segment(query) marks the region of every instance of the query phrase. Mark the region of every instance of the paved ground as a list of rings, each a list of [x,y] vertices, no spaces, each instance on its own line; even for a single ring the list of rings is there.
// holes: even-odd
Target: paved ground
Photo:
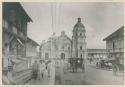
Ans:
[[[33,80],[31,80],[25,85],[49,85],[49,78],[45,78],[41,80],[36,79],[38,80],[31,79]]]
[[[41,80],[37,79],[37,80],[32,79],[26,84],[29,85],[54,85],[55,81],[55,63],[53,61],[50,66],[51,66],[50,69],[50,77],[48,77],[48,71],[46,71],[48,70],[44,71],[44,78]],[[39,77],[38,76],[38,78],[39,78]]]
[[[97,69],[94,65],[87,64],[85,67],[85,73],[81,72],[80,68],[77,73],[71,73],[70,71],[66,70],[64,74],[63,69],[60,65],[60,67],[56,67],[55,70],[55,79],[51,79],[47,77],[46,77],[42,80],[35,80],[33,79],[26,84],[29,85],[47,85],[52,84],[49,82],[54,82],[55,85],[122,85],[123,83],[123,73],[120,73],[116,76],[115,77],[110,69],[110,71],[101,69]],[[54,68],[53,71],[54,73]],[[53,81],[50,80],[55,80]]]
[[[119,73],[118,76],[114,76],[112,72],[113,71],[109,71],[100,69],[96,69],[96,67],[92,65],[88,64],[86,65],[86,69],[85,73],[82,73],[79,69],[79,72],[77,73],[69,73],[71,72],[63,73],[59,74],[59,72],[62,72],[62,69],[60,68],[56,69],[56,77],[55,84],[57,85],[61,84],[66,85],[122,85],[123,83],[123,73]]]

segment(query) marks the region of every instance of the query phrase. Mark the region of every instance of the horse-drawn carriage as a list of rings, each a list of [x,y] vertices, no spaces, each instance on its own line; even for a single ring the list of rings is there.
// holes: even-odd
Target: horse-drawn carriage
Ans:
[[[77,72],[77,68],[78,70],[79,68],[83,71],[81,72],[85,72],[85,65],[84,67],[83,59],[81,58],[69,58],[69,60],[68,60],[70,64],[70,70],[73,72]]]

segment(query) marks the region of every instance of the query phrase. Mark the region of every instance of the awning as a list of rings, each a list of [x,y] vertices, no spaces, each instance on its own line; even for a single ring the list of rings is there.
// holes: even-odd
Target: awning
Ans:
[[[17,38],[17,40],[23,47],[24,45],[21,40]]]
[[[12,63],[17,64],[21,62],[22,62],[22,61],[15,58],[12,58],[11,61]]]

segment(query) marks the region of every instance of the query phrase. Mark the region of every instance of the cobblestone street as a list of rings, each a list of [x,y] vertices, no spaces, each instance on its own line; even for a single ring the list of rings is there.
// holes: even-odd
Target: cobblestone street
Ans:
[[[59,78],[59,74],[58,76],[58,80],[57,79],[55,84],[57,85],[61,83],[58,82],[63,81],[61,84],[68,85],[122,85],[123,83],[123,73],[120,73],[116,76],[113,75],[112,71],[103,70],[99,69],[95,69],[97,68],[93,65],[87,64],[86,67],[86,71],[87,72],[83,73],[79,70],[79,72],[77,73],[72,73],[66,72],[68,73],[63,74],[63,77],[62,74],[60,79]],[[60,81],[58,81],[59,79]]]
[[[55,72],[55,79],[52,79],[48,77],[44,77],[44,79],[40,80],[36,79],[38,80],[35,80],[33,79],[28,82],[27,85],[46,85],[50,84],[48,85],[52,84],[51,81],[51,80],[55,80],[53,84],[58,85],[123,85],[123,73],[118,73],[118,75],[116,76],[114,76],[112,70],[97,69],[95,66],[96,65],[90,64],[86,64],[86,66],[85,73],[81,72],[80,68],[79,70],[78,68],[78,72],[74,73],[70,72],[70,70],[65,70],[65,72],[64,72],[62,67],[60,66],[61,67],[56,67]],[[54,74],[54,69],[53,72]]]

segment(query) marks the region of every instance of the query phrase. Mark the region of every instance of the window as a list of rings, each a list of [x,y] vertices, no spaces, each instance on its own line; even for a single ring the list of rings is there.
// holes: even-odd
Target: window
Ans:
[[[58,46],[56,46],[57,51],[58,50]]]
[[[61,59],[65,59],[65,54],[63,53],[61,53]]]
[[[77,37],[77,34],[76,35]]]
[[[80,33],[80,36],[82,36],[82,33]]]
[[[21,26],[21,20],[22,19],[18,18],[17,23],[16,23],[18,28],[21,29],[22,24]]]
[[[68,47],[68,50],[70,50],[70,47]]]
[[[48,59],[49,58],[49,54],[47,53],[45,53],[45,59]]]
[[[82,50],[82,46],[80,46],[80,50]]]
[[[64,46],[62,46],[62,50],[64,50]]]
[[[3,18],[2,25],[4,28],[5,26],[5,22],[4,24],[5,20]]]
[[[113,51],[115,48],[115,42],[113,42]]]
[[[8,22],[7,21],[3,19],[3,23],[2,23],[4,28],[7,29],[8,29]]]
[[[82,58],[82,54],[81,53],[80,58]]]

